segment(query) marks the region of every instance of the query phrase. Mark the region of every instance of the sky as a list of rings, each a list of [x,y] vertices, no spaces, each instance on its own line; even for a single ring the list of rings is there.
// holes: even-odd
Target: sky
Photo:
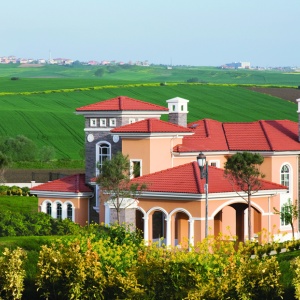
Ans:
[[[250,62],[252,66],[274,67],[281,66],[300,66],[300,33],[299,28],[300,0],[133,0],[19,0],[11,1],[1,0],[0,37],[0,56],[14,55],[18,58],[48,59],[51,54],[51,58],[68,58],[73,60],[88,61],[116,60],[126,63],[130,61],[146,61],[155,64],[190,65],[195,66],[218,66],[233,62]]]

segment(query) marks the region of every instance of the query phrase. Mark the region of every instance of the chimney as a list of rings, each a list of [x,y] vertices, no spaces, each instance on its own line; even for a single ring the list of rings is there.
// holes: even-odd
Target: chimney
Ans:
[[[298,104],[298,111],[297,109],[298,117],[298,140],[300,143],[300,98],[298,99],[296,99],[296,100]]]
[[[179,97],[175,97],[166,101],[168,103],[169,115],[169,122],[175,124],[185,127],[187,127],[187,117],[188,111],[187,109],[189,100],[184,99]]]

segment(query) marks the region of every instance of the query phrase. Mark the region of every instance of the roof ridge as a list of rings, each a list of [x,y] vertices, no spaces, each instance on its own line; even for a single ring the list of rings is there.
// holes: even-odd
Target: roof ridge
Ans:
[[[267,134],[266,129],[264,125],[265,120],[264,122],[264,120],[259,120],[260,128],[261,126],[264,135],[271,150],[275,150],[274,149],[268,135]]]
[[[192,162],[192,164],[193,168],[196,181],[196,183],[199,194],[201,194],[201,188],[200,173],[199,167],[196,161]]]
[[[204,119],[204,124],[206,137],[209,137],[209,132],[210,130],[209,129],[208,120],[206,119]]]

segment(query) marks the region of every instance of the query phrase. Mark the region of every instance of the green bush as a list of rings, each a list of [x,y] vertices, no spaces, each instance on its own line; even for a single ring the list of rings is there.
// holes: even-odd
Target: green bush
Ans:
[[[7,248],[6,248],[0,257],[0,291],[1,299],[22,299],[22,293],[24,289],[24,284],[25,272],[23,266],[24,259],[26,258],[26,253],[22,249],[18,248],[11,251]]]

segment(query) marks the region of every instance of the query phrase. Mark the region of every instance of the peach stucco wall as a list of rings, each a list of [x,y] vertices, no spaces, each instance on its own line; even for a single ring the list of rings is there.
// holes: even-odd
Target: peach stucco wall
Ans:
[[[144,212],[149,214],[148,225],[148,234],[150,241],[152,236],[152,221],[151,216],[154,211],[161,211],[166,213],[166,218],[169,217],[173,218],[177,212],[183,213],[188,217],[189,221],[194,220],[194,242],[201,241],[205,235],[205,199],[192,201],[168,200],[159,199],[153,200],[139,199],[139,206]],[[235,236],[238,233],[236,229],[243,225],[237,220],[243,220],[244,235],[247,236],[247,219],[245,210],[246,208],[246,202],[240,198],[234,197],[233,198],[209,199],[208,206],[208,220],[209,234],[215,234],[215,225],[223,234]],[[257,234],[262,232],[270,234],[264,234],[263,241],[270,241],[270,236],[277,233],[280,227],[280,220],[279,216],[273,214],[273,207],[279,207],[279,194],[274,196],[252,197],[252,205],[256,210],[252,209],[252,221],[253,233]],[[186,239],[188,222],[183,219],[177,224],[182,235],[177,237],[179,241]],[[172,244],[174,244],[175,234],[174,222],[172,220]],[[242,204],[242,211],[238,212],[232,207],[238,204]],[[221,213],[222,217],[216,221],[216,220]],[[236,213],[241,214],[238,219]]]
[[[182,138],[162,137],[156,138],[151,136],[151,138],[139,139],[122,139],[122,150],[123,154],[128,155],[130,159],[142,159],[142,175],[145,175],[169,168],[173,167],[172,163],[171,150],[173,147],[175,145],[182,142]]]

